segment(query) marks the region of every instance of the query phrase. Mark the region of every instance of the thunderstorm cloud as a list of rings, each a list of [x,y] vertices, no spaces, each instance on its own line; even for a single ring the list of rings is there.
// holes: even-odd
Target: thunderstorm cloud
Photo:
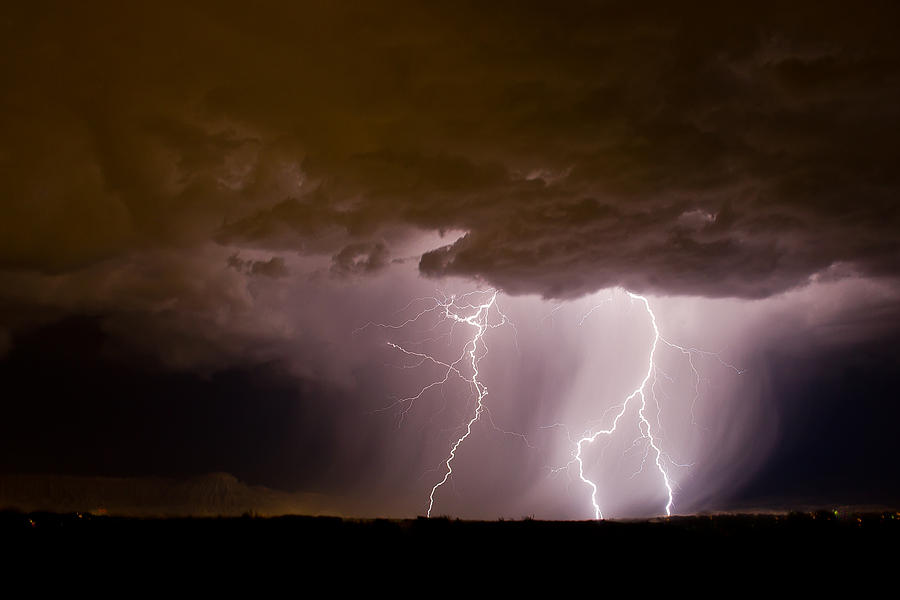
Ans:
[[[698,4],[567,3],[552,14],[523,4],[458,5],[448,9],[393,2],[359,9],[302,3],[285,12],[261,8],[249,18],[236,4],[200,3],[140,7],[100,3],[9,8],[3,21],[2,188],[5,215],[0,224],[0,265],[6,270],[67,274],[123,254],[175,250],[211,243],[333,256],[339,273],[365,274],[377,269],[384,248],[361,265],[346,258],[353,248],[381,248],[386,228],[459,229],[467,235],[422,257],[423,274],[473,276],[514,292],[567,298],[614,285],[664,293],[761,298],[802,284],[813,274],[839,262],[859,273],[880,275],[897,269],[898,126],[900,122],[900,56],[891,3],[864,3],[848,13],[840,3],[757,3],[745,8]]]
[[[828,366],[856,356],[863,374],[867,356],[887,356],[878,375],[897,369],[887,339],[900,331],[897,276],[900,271],[900,44],[897,2],[562,2],[259,2],[98,2],[11,2],[0,10],[0,370],[20,398],[38,386],[60,426],[28,429],[30,404],[19,402],[0,435],[1,456],[25,456],[35,472],[51,472],[61,461],[40,463],[44,446],[85,444],[69,421],[111,436],[119,432],[106,417],[132,402],[135,431],[152,422],[179,444],[178,465],[198,436],[231,451],[250,483],[326,489],[383,485],[383,505],[394,509],[394,486],[419,500],[421,483],[405,481],[441,463],[453,410],[410,416],[419,428],[389,436],[372,433],[373,415],[414,376],[366,322],[389,320],[394,310],[443,286],[498,288],[521,322],[522,347],[501,338],[485,367],[498,420],[538,432],[567,400],[588,398],[607,381],[596,364],[600,342],[608,359],[644,357],[645,321],[613,337],[597,326],[588,342],[575,314],[548,315],[547,301],[589,302],[616,286],[657,298],[665,335],[747,359],[753,375],[708,393],[733,399],[734,411],[709,404],[729,451],[709,450],[723,461],[766,454],[726,440],[774,440],[778,419],[756,405],[801,376],[820,382],[809,358],[825,352]],[[89,462],[126,476],[167,472],[155,462],[135,474],[97,444]],[[623,301],[606,323],[613,330],[635,316]],[[213,452],[194,471],[231,468]],[[835,366],[831,389],[855,389]],[[69,389],[89,390],[70,413]],[[812,399],[812,384],[787,394],[792,399]],[[505,470],[502,447],[482,451]],[[884,402],[880,389],[856,402]],[[486,486],[500,480],[475,465]],[[124,434],[109,447],[144,438]],[[591,402],[577,418],[597,417]],[[401,363],[401,375],[378,369]],[[9,457],[0,470],[20,469]]]

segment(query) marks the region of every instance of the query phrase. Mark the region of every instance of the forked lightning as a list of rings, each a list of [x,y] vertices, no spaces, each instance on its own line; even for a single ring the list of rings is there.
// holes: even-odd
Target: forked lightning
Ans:
[[[417,321],[427,314],[441,313],[441,322],[449,321],[451,325],[464,324],[473,327],[472,337],[468,339],[459,357],[452,362],[442,361],[428,354],[411,351],[399,344],[388,342],[390,346],[409,356],[420,358],[422,362],[429,361],[446,369],[443,376],[425,386],[415,394],[398,400],[390,406],[401,406],[401,416],[407,413],[415,401],[432,388],[442,386],[453,376],[459,377],[471,386],[476,396],[475,409],[465,427],[465,431],[451,446],[448,456],[444,462],[445,470],[443,477],[431,489],[426,513],[430,518],[438,489],[448,481],[453,472],[453,461],[459,448],[472,432],[472,428],[486,410],[484,400],[488,393],[487,387],[479,380],[479,361],[489,352],[484,340],[485,331],[512,323],[497,305],[498,290],[470,292],[459,296],[453,295],[441,298],[428,298],[418,299],[431,302],[431,306],[421,311],[415,316],[398,325],[392,325],[371,323],[367,325],[398,329]],[[463,375],[460,366],[467,362],[471,370],[471,376]],[[492,312],[496,314],[497,322],[491,323]],[[473,298],[488,298],[479,304]],[[494,427],[503,433],[520,436],[516,433],[504,431]]]
[[[452,444],[444,462],[443,477],[431,487],[426,514],[430,518],[438,491],[453,476],[453,462],[461,446],[471,434],[475,424],[487,410],[485,399],[488,393],[487,387],[479,378],[479,363],[489,351],[484,338],[488,330],[513,324],[500,309],[497,302],[498,290],[481,290],[459,295],[414,299],[406,308],[417,302],[426,302],[428,306],[398,325],[370,323],[363,327],[374,326],[392,329],[400,329],[417,322],[427,315],[439,314],[439,321],[430,329],[434,329],[441,323],[450,322],[451,331],[442,335],[451,335],[455,324],[466,325],[472,330],[459,356],[451,362],[443,361],[427,353],[414,351],[398,343],[387,342],[390,347],[418,361],[413,367],[429,362],[442,368],[443,375],[423,387],[415,394],[397,400],[385,409],[399,406],[401,422],[417,400],[433,388],[439,388],[456,376],[471,387],[475,397],[474,410],[464,427],[464,431]],[[584,450],[601,436],[613,436],[632,402],[639,401],[637,413],[640,436],[637,440],[646,440],[647,448],[641,466],[642,471],[650,452],[659,475],[666,499],[664,510],[666,515],[671,515],[674,505],[674,485],[666,465],[687,466],[676,463],[662,450],[659,437],[655,435],[646,413],[648,395],[655,399],[654,390],[659,370],[655,360],[660,343],[686,355],[694,380],[695,393],[691,406],[692,417],[695,404],[700,395],[700,376],[693,360],[695,354],[713,356],[724,366],[740,374],[744,372],[719,358],[717,354],[677,345],[661,336],[656,316],[646,297],[627,291],[630,300],[641,303],[649,318],[652,329],[652,336],[643,379],[618,407],[611,425],[605,429],[587,431],[579,440],[571,440],[574,446],[574,458],[565,466],[552,471],[560,471],[577,464],[578,477],[591,491],[591,503],[595,520],[604,517],[597,499],[598,484],[585,475]],[[524,435],[499,429],[489,417],[489,422],[493,428],[503,433],[520,437],[531,447]],[[580,325],[596,310],[612,298],[590,309],[581,319]]]

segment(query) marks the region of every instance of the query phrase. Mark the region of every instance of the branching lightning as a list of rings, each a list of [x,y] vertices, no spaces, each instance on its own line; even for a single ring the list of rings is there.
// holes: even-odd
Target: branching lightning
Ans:
[[[497,305],[498,290],[480,290],[458,296],[454,295],[440,298],[424,298],[430,305],[414,316],[397,325],[370,323],[360,329],[370,326],[399,329],[416,322],[428,314],[439,313],[442,317],[432,329],[442,322],[450,322],[452,326],[462,324],[472,327],[473,334],[466,342],[460,355],[451,362],[442,361],[426,353],[412,351],[397,343],[388,342],[389,346],[406,355],[420,359],[419,365],[427,361],[445,369],[443,376],[422,387],[416,394],[397,400],[386,408],[401,406],[401,418],[406,415],[416,401],[430,390],[444,385],[453,377],[458,377],[471,386],[475,397],[475,409],[465,426],[465,432],[451,445],[448,456],[443,463],[445,467],[444,476],[431,488],[426,515],[430,517],[434,506],[436,493],[453,475],[453,462],[461,446],[470,435],[476,422],[486,413],[491,426],[501,433],[519,437],[528,445],[527,439],[521,434],[504,430],[496,426],[485,404],[485,398],[489,392],[479,377],[479,362],[489,352],[484,337],[488,330],[513,324]],[[472,374],[463,375],[462,364],[467,364]],[[491,322],[493,312],[499,318],[499,322]],[[480,303],[472,298],[488,298]]]
[[[580,478],[591,490],[591,501],[593,506],[595,519],[603,518],[596,496],[598,489],[597,484],[585,476],[582,454],[585,444],[592,443],[601,435],[610,435],[615,432],[619,421],[626,411],[630,402],[640,396],[640,408],[638,412],[640,422],[639,427],[642,437],[646,438],[655,455],[655,463],[661,475],[663,483],[667,493],[666,514],[671,516],[671,510],[674,502],[672,484],[667,471],[662,461],[662,451],[657,441],[652,434],[650,423],[645,414],[647,393],[643,392],[654,372],[654,359],[657,347],[660,340],[660,335],[655,316],[646,298],[639,295],[627,292],[631,298],[641,301],[650,317],[653,330],[653,338],[649,354],[647,371],[639,386],[625,399],[613,420],[611,427],[588,434],[584,436],[576,442],[577,449],[574,460],[578,465],[578,473]]]
[[[715,353],[681,346],[666,339],[661,336],[656,316],[646,297],[625,290],[630,299],[640,301],[649,317],[652,328],[652,336],[645,374],[638,386],[620,404],[609,428],[586,432],[580,439],[572,441],[575,446],[574,459],[563,468],[576,464],[579,478],[591,491],[591,502],[595,519],[603,519],[603,514],[597,500],[598,487],[597,483],[585,476],[583,454],[586,445],[592,444],[601,436],[612,436],[616,431],[620,420],[626,413],[631,402],[639,398],[638,421],[640,436],[633,446],[640,440],[646,440],[647,446],[640,467],[633,477],[642,472],[648,456],[651,452],[666,495],[665,514],[671,516],[674,505],[674,484],[670,476],[666,463],[679,467],[688,467],[692,465],[675,462],[661,448],[660,440],[654,435],[651,423],[646,414],[648,395],[652,397],[657,408],[657,416],[660,410],[655,391],[658,374],[668,377],[657,366],[655,360],[659,344],[675,349],[686,355],[694,380],[694,395],[691,405],[692,422],[696,425],[694,418],[694,407],[700,396],[700,374],[693,360],[695,354],[711,356],[715,358],[723,365],[739,374],[744,372],[731,364],[724,361]],[[596,310],[604,303],[593,306],[582,318],[580,325]],[[611,300],[606,298],[605,303]]]
[[[415,304],[424,303],[424,307],[398,324],[368,323],[356,331],[372,326],[399,331],[431,315],[437,315],[437,321],[427,331],[436,331],[441,324],[450,323],[449,331],[416,342],[436,341],[446,337],[450,343],[456,326],[465,326],[469,332],[461,351],[454,360],[442,360],[429,353],[413,349],[409,343],[387,342],[388,347],[415,361],[402,368],[415,368],[427,363],[440,367],[440,375],[411,395],[396,400],[379,410],[399,409],[398,427],[420,398],[433,390],[440,389],[453,379],[461,380],[470,388],[474,402],[474,408],[441,464],[443,475],[430,489],[426,513],[430,518],[439,490],[453,477],[455,460],[460,449],[473,432],[473,427],[481,420],[500,433],[520,438],[530,448],[535,448],[524,434],[505,430],[497,426],[486,404],[488,389],[480,377],[479,362],[489,353],[485,336],[490,330],[508,325],[515,330],[513,323],[498,306],[498,291],[491,289],[456,295],[416,298],[399,312],[405,312]],[[558,473],[576,467],[578,478],[589,491],[594,519],[603,519],[603,514],[598,499],[599,485],[585,473],[585,450],[600,437],[609,437],[616,433],[629,408],[636,402],[638,436],[626,453],[635,448],[643,448],[642,462],[632,478],[643,472],[648,462],[655,466],[665,500],[664,510],[668,517],[674,509],[676,485],[669,471],[673,467],[684,468],[692,466],[674,461],[662,448],[659,393],[665,402],[668,398],[661,390],[660,379],[673,380],[657,364],[657,355],[661,347],[671,348],[685,356],[693,378],[693,396],[690,409],[694,426],[694,407],[701,395],[701,377],[695,361],[696,356],[712,357],[725,367],[741,375],[744,371],[721,359],[717,353],[675,344],[661,335],[656,315],[646,297],[625,290],[628,297],[642,306],[649,320],[652,332],[642,379],[621,403],[607,409],[596,422],[608,422],[612,413],[612,423],[603,429],[590,429],[579,438],[573,438],[567,425],[559,422],[539,429],[562,429],[573,448],[572,459],[565,465],[550,469],[550,473]],[[613,301],[610,297],[595,305],[580,318],[579,326],[604,305]],[[656,407],[655,426],[651,421],[648,399]],[[553,316],[561,308],[561,304],[555,306],[542,322]]]

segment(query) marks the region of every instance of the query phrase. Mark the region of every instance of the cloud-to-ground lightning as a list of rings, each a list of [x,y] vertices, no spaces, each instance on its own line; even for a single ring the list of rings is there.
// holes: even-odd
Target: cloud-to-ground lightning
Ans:
[[[613,435],[632,401],[639,399],[638,419],[639,439],[645,439],[648,445],[639,472],[643,469],[648,454],[652,451],[666,497],[665,512],[667,516],[671,516],[674,505],[674,485],[666,465],[666,460],[677,466],[684,466],[669,459],[663,451],[659,439],[654,436],[651,424],[646,414],[648,395],[653,397],[659,411],[655,395],[656,377],[659,371],[655,359],[660,343],[677,350],[686,355],[694,378],[694,386],[695,394],[691,404],[692,422],[694,406],[700,394],[699,387],[700,375],[693,361],[694,354],[714,356],[722,364],[740,374],[744,372],[731,364],[724,361],[715,353],[684,347],[669,341],[661,336],[656,316],[647,298],[626,290],[626,295],[642,304],[650,320],[652,335],[644,376],[638,385],[619,406],[610,426],[606,428],[587,432],[579,440],[573,440],[575,447],[574,459],[567,466],[576,463],[579,478],[591,491],[591,502],[595,519],[603,519],[603,514],[597,500],[598,483],[585,476],[583,454],[586,445],[592,444],[601,436]],[[582,318],[580,325],[596,310],[603,304],[592,307]]]
[[[643,379],[638,387],[625,399],[609,428],[587,434],[577,441],[577,449],[574,460],[578,463],[578,473],[581,480],[591,488],[591,500],[596,520],[602,518],[602,512],[597,502],[596,496],[598,489],[597,484],[585,476],[582,454],[585,444],[592,443],[601,435],[610,435],[615,432],[619,421],[626,411],[630,402],[636,397],[640,397],[641,406],[638,412],[639,418],[639,428],[643,437],[648,438],[650,446],[655,453],[655,463],[662,477],[663,484],[667,493],[666,514],[670,516],[673,503],[673,489],[667,470],[662,462],[662,452],[657,441],[653,436],[650,423],[645,414],[647,395],[644,390],[650,380],[654,370],[654,359],[657,347],[660,340],[660,335],[655,315],[645,297],[627,291],[630,297],[641,301],[650,317],[653,330],[653,338],[649,354],[648,367]]]
[[[485,399],[488,393],[487,387],[479,378],[479,362],[489,352],[484,337],[488,330],[512,324],[510,320],[500,309],[497,303],[498,290],[481,290],[457,296],[422,298],[431,305],[397,325],[374,323],[366,324],[393,329],[399,329],[416,322],[426,315],[436,313],[440,314],[440,320],[432,329],[442,322],[449,322],[452,326],[462,324],[472,327],[472,335],[467,340],[460,355],[451,362],[443,361],[427,353],[414,351],[394,342],[387,342],[389,346],[408,356],[420,359],[419,364],[428,361],[443,368],[443,376],[422,387],[416,394],[398,399],[391,406],[401,406],[401,417],[407,413],[415,402],[430,390],[444,385],[454,376],[463,380],[472,388],[475,398],[475,408],[465,427],[465,431],[453,443],[444,462],[444,476],[431,488],[426,515],[430,517],[438,489],[448,482],[453,473],[453,462],[461,446],[471,434],[474,425],[487,410]],[[528,444],[522,434],[506,431],[496,426],[488,411],[488,418],[492,427],[502,433],[520,437]],[[471,374],[463,374],[462,364],[467,364]],[[495,322],[491,321],[495,312]]]
[[[458,295],[416,298],[399,312],[406,312],[416,304],[425,304],[412,315],[395,324],[369,323],[363,327],[374,326],[399,331],[431,315],[436,316],[436,322],[428,327],[428,331],[437,331],[442,324],[449,324],[449,329],[416,342],[423,343],[452,337],[456,326],[465,326],[469,332],[461,351],[453,360],[443,360],[428,352],[420,351],[410,343],[387,342],[387,346],[416,361],[402,368],[415,368],[427,363],[440,367],[440,375],[410,395],[396,400],[380,410],[399,408],[399,425],[419,399],[430,392],[441,388],[452,379],[460,380],[470,388],[474,402],[473,411],[461,427],[461,432],[452,443],[442,465],[443,475],[434,484],[428,495],[426,514],[430,517],[439,491],[453,476],[455,460],[460,449],[473,432],[473,426],[486,415],[487,424],[501,433],[518,437],[530,448],[535,448],[523,434],[504,430],[495,424],[485,401],[489,390],[480,377],[479,363],[489,353],[485,335],[492,329],[508,325],[512,327],[512,320],[498,307],[498,290],[480,290]],[[606,409],[596,422],[608,422],[612,414],[611,424],[601,429],[592,428],[576,439],[569,432],[572,428],[560,422],[540,429],[562,428],[572,446],[571,460],[565,465],[550,470],[555,473],[576,467],[578,478],[589,490],[594,519],[603,519],[603,514],[598,499],[599,483],[586,475],[584,455],[587,448],[602,436],[612,436],[619,430],[620,422],[633,404],[637,402],[637,426],[639,435],[630,448],[645,444],[640,467],[631,477],[642,472],[647,464],[654,464],[666,500],[664,510],[667,516],[672,514],[677,486],[670,475],[670,467],[691,467],[674,460],[664,449],[661,434],[659,392],[666,401],[661,378],[672,380],[657,364],[657,355],[664,346],[685,355],[693,381],[693,396],[690,407],[692,424],[697,425],[694,418],[694,406],[701,395],[701,376],[695,361],[696,356],[714,357],[722,365],[738,374],[743,371],[720,358],[717,353],[679,345],[662,336],[656,316],[647,297],[625,290],[629,299],[643,307],[652,331],[642,378],[622,402]],[[579,327],[595,312],[614,300],[609,296],[581,316]],[[655,426],[651,420],[651,402],[656,408]],[[561,304],[556,306],[544,320],[561,310]]]

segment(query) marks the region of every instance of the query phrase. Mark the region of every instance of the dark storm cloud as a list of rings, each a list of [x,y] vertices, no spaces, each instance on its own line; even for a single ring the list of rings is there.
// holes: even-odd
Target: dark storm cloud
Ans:
[[[188,2],[7,3],[0,10],[0,367],[8,392],[0,470],[79,472],[106,460],[105,475],[193,474],[224,469],[251,483],[355,490],[366,504],[380,488],[386,505],[414,515],[430,469],[440,465],[470,389],[446,397],[448,410],[423,402],[398,434],[386,399],[421,383],[373,328],[357,326],[392,319],[409,298],[472,284],[452,279],[423,282],[419,276],[476,278],[510,293],[570,298],[613,285],[654,293],[664,335],[704,330],[695,347],[778,348],[774,392],[813,400],[831,386],[850,396],[859,378],[840,379],[839,367],[858,344],[895,359],[897,281],[899,253],[900,53],[895,2],[698,3],[694,2],[436,3]],[[594,341],[631,339],[625,331],[586,337],[573,313],[568,336],[559,337],[565,311],[541,320],[552,309],[533,298],[503,296],[504,307],[520,302],[523,363],[501,337],[484,365],[498,426],[535,430],[581,400],[593,419],[598,394],[579,375],[598,372]],[[730,443],[775,418],[743,387],[729,409],[711,395]],[[869,410],[885,395],[896,362],[885,361],[877,368]],[[746,386],[765,380],[766,360],[751,363]],[[510,479],[521,477],[500,454],[484,452]],[[816,355],[835,376],[816,389]],[[795,370],[815,393],[794,394],[789,379]],[[697,299],[692,296],[770,298],[767,302]],[[740,448],[733,454],[761,460],[760,447]],[[851,299],[834,304],[835,288],[852,290]]]
[[[388,253],[385,245],[379,241],[373,243],[354,243],[345,247],[332,258],[331,272],[340,277],[357,274],[375,273],[388,265]]]
[[[817,3],[673,6],[607,2],[549,7],[495,4],[441,8],[401,3],[344,8],[311,2],[277,9],[264,3],[250,14],[236,3],[123,6],[99,3],[3,9],[2,105],[0,263],[6,269],[61,273],[152,247],[183,249],[210,242],[335,256],[336,269],[349,272],[340,256],[355,244],[369,244],[387,227],[468,231],[456,244],[422,257],[423,274],[479,276],[510,291],[569,297],[614,284],[667,293],[762,297],[802,283],[812,274],[838,261],[866,274],[894,274],[898,266],[898,126],[900,122],[900,48],[893,30],[897,10],[892,3]]]
[[[260,275],[273,278],[280,278],[288,275],[289,271],[283,258],[276,256],[264,261],[243,260],[237,255],[233,255],[229,257],[227,262],[229,266],[240,272],[248,273],[252,275]]]

